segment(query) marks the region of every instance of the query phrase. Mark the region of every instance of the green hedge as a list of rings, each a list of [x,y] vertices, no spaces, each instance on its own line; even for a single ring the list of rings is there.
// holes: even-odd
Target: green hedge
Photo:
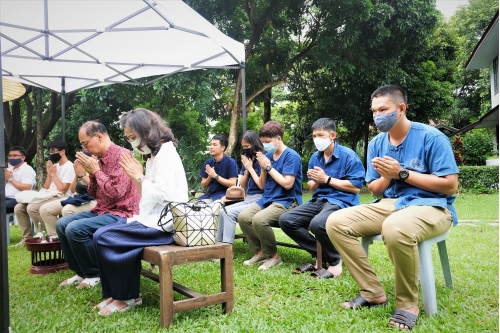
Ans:
[[[499,186],[499,166],[459,166],[459,192],[466,193],[494,193],[498,192]]]

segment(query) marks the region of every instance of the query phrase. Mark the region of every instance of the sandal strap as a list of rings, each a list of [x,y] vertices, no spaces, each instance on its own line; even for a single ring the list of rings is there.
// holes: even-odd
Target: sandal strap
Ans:
[[[404,310],[399,309],[395,309],[391,318],[390,321],[394,322],[398,324],[402,324],[408,326],[410,330],[414,327],[417,322],[418,318],[418,316]]]

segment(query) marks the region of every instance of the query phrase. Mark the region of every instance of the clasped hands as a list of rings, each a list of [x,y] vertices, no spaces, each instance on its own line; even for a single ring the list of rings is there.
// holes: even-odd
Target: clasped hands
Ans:
[[[217,174],[215,170],[215,168],[213,168],[208,164],[206,164],[205,171],[208,175],[209,177],[214,178],[215,178]]]
[[[95,158],[87,156],[82,152],[77,152],[75,156],[76,158],[75,163],[77,163],[88,173],[93,176],[96,172],[100,170],[100,168],[98,162]]]
[[[256,154],[256,158],[263,171],[266,167],[271,166],[271,162],[265,155],[260,152],[257,152]]]
[[[126,174],[131,180],[136,181],[138,178],[143,176],[143,172],[144,170],[142,164],[136,159],[129,154],[127,153],[122,153],[121,156],[120,161],[119,163],[122,168]]]
[[[372,159],[372,165],[376,171],[380,174],[381,177],[388,179],[394,179],[392,178],[399,179],[399,174],[401,167],[400,163],[396,160],[387,156],[382,157],[376,157]]]
[[[307,172],[307,176],[314,181],[319,184],[323,184],[327,182],[328,178],[328,177],[324,171],[324,170],[319,167],[315,166],[314,169],[309,169]]]

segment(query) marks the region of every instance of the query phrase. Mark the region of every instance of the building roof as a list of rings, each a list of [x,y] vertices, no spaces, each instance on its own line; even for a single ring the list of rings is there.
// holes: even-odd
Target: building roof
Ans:
[[[465,66],[467,70],[472,70],[477,69],[488,68],[493,59],[498,56],[499,52],[499,15],[498,10],[496,14],[487,28],[485,32],[476,46]]]
[[[497,105],[496,107],[491,110],[483,116],[477,121],[466,126],[458,130],[455,134],[455,135],[459,135],[460,134],[465,133],[470,130],[477,128],[491,128],[498,127],[499,123],[499,106]]]

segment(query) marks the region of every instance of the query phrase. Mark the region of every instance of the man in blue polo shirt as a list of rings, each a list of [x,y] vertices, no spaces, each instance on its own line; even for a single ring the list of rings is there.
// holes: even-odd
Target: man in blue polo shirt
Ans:
[[[212,157],[205,162],[200,172],[200,176],[202,177],[201,184],[204,189],[208,187],[208,191],[198,199],[208,202],[218,200],[224,196],[228,187],[236,185],[236,181],[238,174],[238,169],[236,161],[230,157],[225,155],[224,153],[228,143],[227,137],[221,134],[216,134],[211,141],[209,151]]]
[[[344,308],[358,309],[362,307],[372,307],[387,304],[387,297],[382,284],[377,277],[357,237],[381,234],[389,256],[394,266],[395,280],[395,298],[396,308],[388,324],[401,330],[411,330],[417,322],[419,311],[418,272],[419,258],[418,243],[443,234],[454,224],[458,222],[453,204],[458,186],[458,171],[450,141],[445,135],[435,128],[421,123],[411,121],[406,117],[407,101],[407,94],[402,88],[392,85],[387,85],[378,88],[371,96],[372,100],[371,107],[375,124],[381,132],[368,145],[368,163],[366,177],[368,188],[375,196],[384,197],[371,203],[336,211],[327,219],[326,230],[331,240],[341,255],[349,272],[358,285],[360,293],[357,297],[342,304]]]
[[[350,149],[340,145],[336,141],[336,126],[334,121],[328,118],[320,118],[312,124],[312,135],[318,152],[314,153],[311,157],[308,164],[308,187],[313,192],[312,199],[306,204],[297,207],[281,215],[279,222],[281,229],[291,238],[314,257],[317,255],[316,240],[321,244],[325,260],[329,265],[328,269],[319,266],[317,261],[315,266],[309,262],[293,271],[296,274],[314,271],[310,277],[329,278],[342,275],[342,264],[340,256],[330,240],[325,228],[326,221],[330,214],[339,209],[360,204],[359,193],[364,184],[364,176],[365,172],[362,164],[356,153]]]

